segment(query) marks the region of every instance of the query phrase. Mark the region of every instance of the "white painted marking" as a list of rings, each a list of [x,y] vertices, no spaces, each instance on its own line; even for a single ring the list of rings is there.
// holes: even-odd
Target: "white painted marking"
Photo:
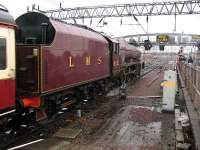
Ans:
[[[62,108],[63,111],[68,110],[68,108]]]
[[[10,134],[12,130],[9,130],[4,133],[9,134]]]
[[[15,109],[1,114],[0,113],[0,117],[7,115],[16,111]]]
[[[40,139],[35,141],[34,141],[21,145],[8,149],[9,150],[15,150],[29,145],[43,141],[45,139]]]
[[[63,114],[64,112],[59,111],[57,114]]]
[[[21,127],[26,128],[28,126],[24,124],[25,125],[21,125]]]

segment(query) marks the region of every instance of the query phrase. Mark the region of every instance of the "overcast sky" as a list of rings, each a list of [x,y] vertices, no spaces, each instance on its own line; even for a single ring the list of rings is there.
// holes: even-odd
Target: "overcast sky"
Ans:
[[[1,2],[0,3],[7,7],[12,15],[16,18],[27,11],[27,6],[31,6],[33,4],[39,4],[41,9],[48,9],[59,8],[59,2],[63,2],[63,7],[71,7],[92,6],[99,5],[122,4],[128,3],[145,2],[149,2],[162,1],[162,0],[1,0]],[[108,22],[108,25],[103,27],[96,27],[95,29],[97,30],[106,32],[108,34],[116,36],[122,35],[133,34],[144,33],[140,26],[134,25],[120,25],[120,19],[122,18],[111,18],[113,19],[106,18],[105,21]],[[154,33],[173,32],[174,26],[174,16],[154,16],[149,18],[149,31],[150,33]],[[200,34],[200,15],[189,15],[187,16],[177,16],[177,32],[179,33],[183,32],[185,33],[189,33]],[[136,23],[133,18],[124,18],[123,20],[123,24],[136,24]],[[138,17],[138,18],[142,25],[146,28],[146,17]],[[96,19],[96,23],[94,19],[92,27],[94,28],[96,25],[97,20]],[[87,21],[84,22],[87,24]],[[163,1],[167,1],[168,0],[164,0]]]

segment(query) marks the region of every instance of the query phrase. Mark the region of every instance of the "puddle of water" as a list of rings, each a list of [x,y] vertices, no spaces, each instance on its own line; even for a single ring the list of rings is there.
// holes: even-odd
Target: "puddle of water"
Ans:
[[[121,145],[124,144],[133,145],[138,148],[145,145],[154,145],[158,144],[161,140],[161,122],[156,122],[150,123],[145,126],[141,125],[142,124],[135,123],[132,121],[129,121],[125,122],[120,130],[117,134],[117,136],[115,139],[115,143],[117,143]]]
[[[127,119],[120,125],[119,124],[120,128],[118,132],[117,131],[117,135],[115,138],[115,143],[121,145],[125,144],[134,146],[135,149],[141,149],[141,147],[145,148],[146,147],[157,145],[161,142],[161,125],[162,125],[161,121],[154,121],[154,119],[151,119],[146,122],[144,120],[145,124],[141,123],[139,118],[139,122],[134,121]],[[157,113],[159,113],[154,111],[154,110],[156,110],[149,107],[145,107],[137,106],[135,107],[129,107],[129,113],[132,109],[135,110],[139,110],[139,112],[136,117],[142,117],[142,115],[145,115],[146,111],[148,113],[151,111]],[[145,113],[143,114],[141,115],[140,113]]]
[[[160,109],[157,110],[153,107],[146,107],[130,105],[122,108],[120,109],[123,109],[112,122],[108,128],[108,131],[97,143],[105,145],[112,145],[116,146],[116,149],[123,150],[127,148],[137,150],[146,149],[144,150],[151,149],[162,149],[162,145],[159,143],[162,143],[162,130],[163,126],[162,121],[160,110]],[[132,118],[128,117],[133,114]],[[122,147],[121,149],[119,148]]]

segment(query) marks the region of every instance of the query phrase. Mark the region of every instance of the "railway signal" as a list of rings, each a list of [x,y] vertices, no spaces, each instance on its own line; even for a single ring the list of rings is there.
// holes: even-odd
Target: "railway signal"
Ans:
[[[164,51],[165,46],[169,41],[169,36],[167,35],[159,35],[156,37],[156,41],[159,45],[159,49],[160,51]]]

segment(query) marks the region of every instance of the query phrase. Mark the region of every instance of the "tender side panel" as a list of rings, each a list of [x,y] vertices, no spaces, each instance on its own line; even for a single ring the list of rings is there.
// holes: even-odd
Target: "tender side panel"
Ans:
[[[68,48],[66,43],[66,48],[65,49],[55,50],[52,48],[48,47],[44,47],[42,50],[42,92],[53,91],[51,90],[61,89],[66,87],[70,87],[79,85],[108,77],[109,75],[110,77],[109,62],[109,51],[107,45],[102,44],[94,41],[90,41],[92,46],[88,47],[90,48],[84,49],[84,45],[82,50],[70,51],[70,48]]]
[[[97,80],[106,78],[110,76],[110,55],[108,42],[103,38],[100,34],[80,28],[68,25],[63,25],[57,22],[53,25],[59,30],[53,44],[50,46],[46,46],[42,47],[42,92],[44,92],[70,87],[79,85]]]
[[[40,86],[40,81],[39,77],[40,71],[40,59],[39,61],[40,55],[40,47],[38,46],[27,46],[17,45],[16,49],[17,75],[17,90],[18,94],[25,93],[30,94],[38,94],[40,90],[39,88]]]

